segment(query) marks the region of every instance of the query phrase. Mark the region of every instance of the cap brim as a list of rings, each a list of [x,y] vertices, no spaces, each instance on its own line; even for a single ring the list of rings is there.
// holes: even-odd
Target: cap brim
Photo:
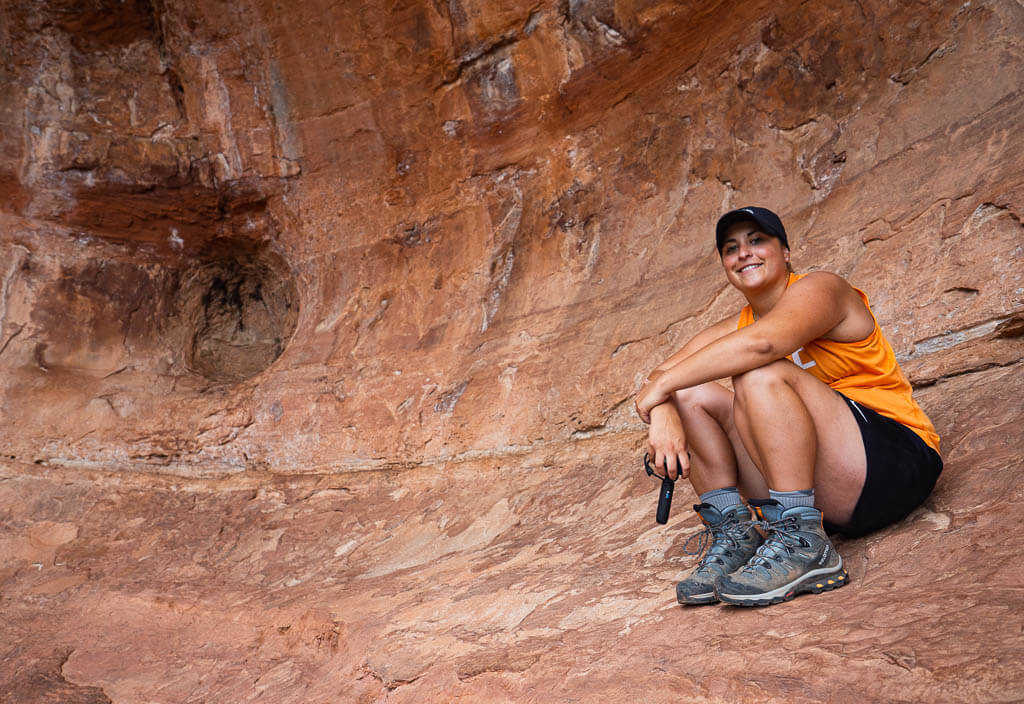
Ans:
[[[764,227],[757,218],[748,211],[742,210],[735,210],[727,213],[720,217],[716,226],[716,244],[720,250],[723,240],[729,228],[736,223],[745,221],[755,223],[760,227]]]

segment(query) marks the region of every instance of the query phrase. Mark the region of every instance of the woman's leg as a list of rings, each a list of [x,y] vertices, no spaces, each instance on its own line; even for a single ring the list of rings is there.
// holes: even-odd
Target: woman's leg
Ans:
[[[851,517],[866,477],[866,458],[859,427],[843,398],[813,376],[785,359],[734,377],[735,398],[734,417],[740,436],[768,483],[773,500],[751,503],[767,530],[765,541],[743,567],[720,579],[714,588],[717,599],[737,605],[764,605],[787,600],[802,592],[821,592],[843,586],[849,580],[841,558],[824,531],[823,518],[843,524]],[[783,494],[813,489],[804,496]]]
[[[734,395],[718,383],[709,383],[676,392],[674,401],[683,424],[690,461],[690,480],[698,496],[704,496],[713,490],[736,487],[749,499],[768,497],[767,486],[743,446],[733,420]],[[714,591],[719,580],[743,566],[753,555],[764,540],[753,524],[750,510],[737,495],[726,493],[711,498],[697,506],[697,511],[711,540],[700,562],[676,587],[677,600],[683,604],[709,604],[719,601]]]
[[[733,417],[740,437],[771,489],[778,491],[815,489],[815,504],[831,523],[844,524],[849,520],[862,490],[866,474],[865,452],[858,425],[844,399],[819,380],[787,360],[782,360],[734,377],[735,401]]]
[[[719,384],[711,382],[675,392],[674,401],[683,423],[691,465],[689,479],[698,496],[713,490],[728,487],[737,487],[746,498],[767,498],[768,486],[745,448],[733,418],[734,394]]]

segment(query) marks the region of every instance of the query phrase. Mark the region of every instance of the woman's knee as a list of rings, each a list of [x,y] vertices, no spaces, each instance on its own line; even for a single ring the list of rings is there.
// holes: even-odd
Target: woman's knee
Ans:
[[[742,404],[743,400],[750,395],[762,393],[780,384],[786,384],[794,368],[793,364],[786,359],[782,359],[737,375],[732,378],[737,402]]]
[[[711,387],[717,387],[724,392],[724,389],[712,382],[677,390],[673,392],[677,405],[694,407],[699,406],[707,406],[714,403],[716,396],[715,390]]]
[[[674,391],[674,401],[684,421],[689,414],[700,413],[717,417],[721,415],[724,410],[731,408],[732,402],[732,394],[722,386],[714,382],[710,382],[693,387]]]

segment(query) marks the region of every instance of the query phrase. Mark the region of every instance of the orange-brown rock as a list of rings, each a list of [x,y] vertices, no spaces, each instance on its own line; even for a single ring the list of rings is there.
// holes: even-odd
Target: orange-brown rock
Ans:
[[[400,701],[1012,701],[1024,699],[1021,570],[1014,538],[1022,506],[1024,256],[1024,11],[1016,1],[896,3],[570,0],[566,2],[277,2],[3,1],[0,5],[0,601],[0,702]],[[655,485],[638,471],[644,426],[630,413],[632,393],[654,362],[740,303],[721,275],[709,233],[725,207],[767,204],[785,217],[798,269],[830,268],[864,289],[942,438],[946,469],[933,497],[904,522],[859,541],[839,541],[853,580],[846,589],[764,610],[676,607],[672,586],[690,563],[682,546],[698,525],[682,486],[668,527],[654,525]]]

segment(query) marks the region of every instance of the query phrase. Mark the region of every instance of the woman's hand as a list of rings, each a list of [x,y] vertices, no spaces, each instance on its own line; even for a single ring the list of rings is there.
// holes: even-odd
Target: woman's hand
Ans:
[[[668,477],[674,480],[678,478],[688,478],[690,471],[690,465],[683,426],[678,412],[673,404],[665,403],[652,409],[648,443],[648,454],[654,460],[653,467],[663,468]]]
[[[662,390],[657,381],[656,377],[647,381],[638,393],[635,403],[635,409],[641,419],[646,423],[651,423],[651,412],[653,408],[663,403],[669,399],[670,392]]]

